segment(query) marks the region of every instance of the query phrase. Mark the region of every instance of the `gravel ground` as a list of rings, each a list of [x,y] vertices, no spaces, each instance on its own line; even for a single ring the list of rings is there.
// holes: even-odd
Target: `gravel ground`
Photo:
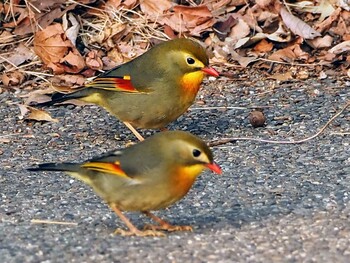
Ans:
[[[350,210],[349,206],[350,190],[350,151],[349,142],[350,120],[350,108],[343,112],[319,137],[302,144],[271,144],[248,141],[239,141],[213,148],[216,161],[223,167],[223,175],[219,176],[206,172],[201,175],[188,195],[176,205],[155,213],[174,223],[194,225],[194,233],[171,233],[165,238],[145,238],[116,236],[112,234],[115,227],[125,227],[117,217],[87,186],[61,173],[39,173],[29,172],[24,169],[42,162],[82,161],[115,148],[124,147],[126,143],[135,139],[121,123],[96,106],[76,107],[72,106],[52,107],[47,109],[59,122],[43,123],[18,120],[19,110],[16,104],[25,91],[0,93],[0,159],[0,262],[350,262]],[[240,137],[247,136],[277,140],[301,139],[313,134],[350,100],[350,83],[333,79],[277,84],[272,81],[257,81],[250,86],[235,82],[221,81],[206,83],[198,98],[202,103],[196,105],[169,128],[191,131],[208,141],[231,136]],[[252,106],[264,107],[268,125],[261,128],[252,128],[247,117]],[[139,228],[148,220],[136,213],[126,213]],[[31,223],[32,219],[69,222],[73,225]],[[145,136],[149,136],[151,131],[143,131]]]

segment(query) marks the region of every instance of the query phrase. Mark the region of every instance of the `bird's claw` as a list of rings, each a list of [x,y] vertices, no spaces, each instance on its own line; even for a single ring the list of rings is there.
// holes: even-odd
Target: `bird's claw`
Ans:
[[[159,231],[153,230],[142,230],[144,231],[139,230],[129,231],[131,230],[126,230],[118,228],[114,232],[114,234],[124,236],[136,236],[143,237],[147,236],[160,237],[164,237],[165,235],[165,234]]]
[[[148,224],[144,226],[144,230],[150,230],[154,231],[161,230],[170,232],[179,231],[188,231],[192,232],[193,230],[194,229],[190,226],[184,225],[169,225],[171,224],[155,225]]]

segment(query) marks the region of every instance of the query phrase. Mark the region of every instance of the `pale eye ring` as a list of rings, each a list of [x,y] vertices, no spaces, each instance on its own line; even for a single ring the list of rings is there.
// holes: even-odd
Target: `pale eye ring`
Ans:
[[[192,65],[196,62],[195,61],[192,57],[188,57],[186,60],[189,65]]]

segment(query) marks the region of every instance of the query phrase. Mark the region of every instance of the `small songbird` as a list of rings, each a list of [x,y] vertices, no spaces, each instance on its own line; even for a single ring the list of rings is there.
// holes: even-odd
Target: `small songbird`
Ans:
[[[140,143],[107,154],[83,163],[54,163],[40,164],[38,167],[27,169],[31,171],[64,171],[69,175],[82,181],[91,186],[96,193],[102,198],[127,226],[130,230],[117,229],[116,233],[123,235],[150,236],[161,236],[165,234],[159,230],[170,231],[192,231],[191,226],[180,226],[172,225],[151,213],[150,211],[166,208],[184,197],[190,189],[198,175],[207,167],[215,173],[221,174],[221,168],[214,162],[212,153],[208,146],[199,138],[187,132],[181,131],[167,131],[158,133]],[[139,211],[154,220],[158,225],[147,225],[144,230],[137,229],[121,211]]]
[[[100,105],[127,125],[134,133],[138,131],[132,128],[161,129],[176,119],[186,111],[193,103],[197,94],[203,79],[206,74],[213,76],[218,77],[219,73],[214,69],[209,66],[209,59],[203,46],[197,42],[190,39],[180,38],[160,43],[140,56],[126,63],[116,67],[102,74],[75,92],[67,94],[57,93],[52,96],[52,101],[44,103],[38,104],[40,106],[50,105],[72,99],[78,99],[83,101]],[[141,140],[140,135],[135,134]]]

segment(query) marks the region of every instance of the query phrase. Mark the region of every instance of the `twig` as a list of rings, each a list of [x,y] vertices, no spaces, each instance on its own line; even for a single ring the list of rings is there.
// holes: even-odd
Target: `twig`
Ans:
[[[313,67],[321,65],[326,65],[326,66],[331,64],[332,63],[324,62],[310,64],[300,63],[289,62],[273,60],[262,58],[257,58],[254,62],[263,61],[271,63],[287,65],[298,66],[309,67]],[[228,67],[237,67],[237,65],[230,63],[226,62],[224,65]],[[241,67],[239,68],[243,68],[245,67]],[[215,63],[214,64],[215,66]]]
[[[195,107],[189,108],[190,111],[195,110],[225,110],[234,109],[239,110],[256,109],[271,108],[274,106],[263,106],[254,105],[250,106],[244,107],[224,106],[217,106],[199,107]]]
[[[84,4],[78,1],[70,0],[68,0],[67,3],[68,4],[70,3],[79,5],[83,7],[97,11],[103,13],[104,13],[106,12],[102,10],[102,9],[87,5]]]
[[[30,10],[31,12],[30,8],[33,8],[37,13],[41,13],[40,9],[36,8],[33,4],[28,1],[25,1],[25,4],[29,12]]]
[[[14,21],[15,26],[17,26],[17,23],[13,8],[13,4],[11,0],[10,0],[9,7],[8,11],[5,16],[5,20],[7,19],[10,13],[11,13],[12,18]]]
[[[290,14],[291,12],[292,14],[290,7],[289,9],[288,3],[284,0],[283,1],[283,3],[286,8]]]
[[[345,136],[346,135],[350,135],[350,132],[343,132],[345,133],[338,132],[333,132],[329,134],[332,135],[340,135]]]
[[[67,222],[57,221],[45,220],[37,219],[33,219],[32,218],[31,223],[36,224],[50,224],[67,225],[71,225],[75,226],[79,224],[78,223],[72,222]]]
[[[16,133],[14,134],[10,134],[0,135],[0,139],[10,137],[19,135]]]
[[[297,66],[302,66],[309,67],[321,65],[330,65],[331,63],[326,62],[320,63],[322,62],[318,63],[311,64],[299,63],[288,62],[282,61],[278,61],[262,58],[258,58],[257,61],[263,61],[272,63],[281,64]]]
[[[33,37],[23,37],[23,38],[11,41],[11,43],[13,46],[18,43],[24,42],[31,39]],[[16,35],[13,35],[9,37],[7,38],[17,38],[20,36]],[[8,43],[4,43],[0,44],[0,47],[3,47],[8,45]],[[2,37],[1,40],[3,41],[0,42],[2,42],[7,39],[5,38],[7,37]],[[1,54],[4,55],[4,54],[5,53]]]
[[[348,101],[342,109],[327,121],[327,123],[317,132],[311,136],[307,137],[303,139],[292,141],[283,141],[264,139],[249,137],[237,137],[225,138],[214,141],[213,141],[207,144],[210,146],[217,146],[237,141],[252,141],[269,143],[274,144],[300,144],[306,142],[315,138],[321,134],[330,124],[350,106],[350,101]]]
[[[190,111],[197,110],[218,110],[222,109],[226,110],[230,109],[243,110],[249,109],[246,107],[237,107],[227,106],[229,107],[223,106],[212,107],[208,106],[210,107],[194,107],[189,109]]]

